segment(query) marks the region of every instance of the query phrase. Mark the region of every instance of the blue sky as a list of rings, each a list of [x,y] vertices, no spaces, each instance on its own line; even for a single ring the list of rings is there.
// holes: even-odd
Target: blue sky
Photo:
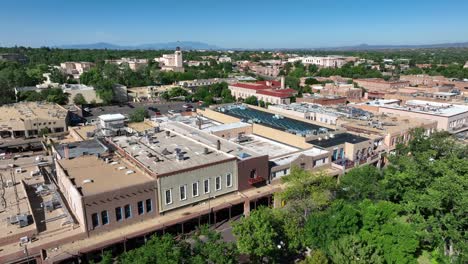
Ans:
[[[468,0],[462,0],[287,0],[184,0],[174,1],[152,0],[73,0],[2,0],[0,4],[0,46],[24,45],[33,47],[104,42],[125,45],[179,41],[199,41],[227,48],[301,48],[328,47],[366,43],[371,44],[425,44],[468,41]]]

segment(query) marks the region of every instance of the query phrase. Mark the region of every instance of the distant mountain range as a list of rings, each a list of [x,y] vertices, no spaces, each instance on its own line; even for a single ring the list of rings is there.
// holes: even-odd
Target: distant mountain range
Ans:
[[[457,43],[448,43],[432,44],[410,45],[372,45],[364,44],[352,46],[331,47],[315,48],[315,50],[375,50],[398,49],[413,49],[436,48],[464,48],[468,47],[468,42],[459,42]]]
[[[185,50],[224,50],[229,49],[201,42],[191,41],[180,41],[178,42],[157,43],[136,45],[119,45],[103,42],[87,44],[77,44],[56,46],[57,48],[70,49],[100,49],[123,50],[170,50],[174,49],[178,46]],[[338,51],[369,50],[380,50],[403,49],[441,48],[457,48],[468,47],[468,42],[460,42],[456,43],[427,44],[415,45],[373,45],[365,44],[350,46],[329,47],[293,49],[284,48],[266,49],[257,49],[235,48],[232,50],[334,50]]]
[[[174,49],[179,46],[184,50],[218,50],[223,49],[217,46],[201,42],[191,41],[181,41],[177,42],[157,43],[148,44],[132,45],[117,45],[109,43],[102,42],[89,44],[79,44],[65,45],[57,46],[58,48],[69,49],[102,49],[125,50],[170,50]]]

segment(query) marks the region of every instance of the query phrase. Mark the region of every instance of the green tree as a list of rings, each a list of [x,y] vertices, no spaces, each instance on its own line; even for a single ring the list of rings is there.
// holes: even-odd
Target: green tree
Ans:
[[[258,105],[258,101],[257,97],[253,96],[250,96],[244,99],[244,103],[252,105]]]
[[[340,180],[340,193],[349,200],[353,200],[358,201],[368,198],[369,199],[377,199],[382,197],[382,188],[380,184],[381,177],[381,172],[374,166],[365,165],[367,166],[358,167],[352,170],[345,174]]]
[[[149,112],[144,108],[136,108],[130,115],[130,122],[143,122],[144,120],[144,119],[149,117]]]
[[[47,88],[49,89],[42,90],[41,93],[41,97],[45,99],[47,102],[56,103],[62,105],[67,104],[69,99],[68,98],[68,94],[63,92],[64,91],[60,88]]]
[[[74,104],[79,105],[83,105],[87,104],[87,102],[83,95],[84,94],[78,93],[77,93],[73,99]]]
[[[123,264],[130,263],[128,264],[139,263],[155,263],[174,264],[185,263],[189,255],[190,250],[188,244],[183,242],[178,242],[170,235],[167,234],[162,236],[154,236],[147,242],[145,246],[129,251],[125,253],[118,258],[119,262]]]
[[[301,264],[328,264],[329,262],[329,261],[326,255],[322,250],[318,249],[312,252],[310,256],[306,257],[307,258],[299,263]]]
[[[273,213],[272,209],[262,207],[253,211],[252,211],[250,216],[242,218],[241,220],[233,225],[233,233],[237,239],[237,245],[240,253],[247,254],[255,261],[259,261],[264,258],[273,261],[281,254],[282,247],[281,245],[285,243],[284,233],[282,231],[282,224]]]
[[[52,68],[50,71],[50,78],[51,82],[56,83],[62,84],[67,82],[67,75],[60,70],[56,68]]]

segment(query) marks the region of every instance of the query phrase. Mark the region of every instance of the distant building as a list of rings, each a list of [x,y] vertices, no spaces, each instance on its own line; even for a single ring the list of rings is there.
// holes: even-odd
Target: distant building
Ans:
[[[232,61],[231,57],[226,56],[222,55],[224,56],[221,56],[218,58],[218,62],[221,63],[228,62],[232,62]]]
[[[422,118],[437,121],[437,130],[444,130],[452,133],[456,133],[468,130],[468,106],[444,103],[440,103],[420,100],[410,100],[402,105],[388,105],[380,106],[379,112],[389,114],[393,114],[415,118]]]
[[[68,75],[73,76],[74,79],[79,79],[80,75],[86,72],[96,65],[95,64],[90,62],[65,62],[60,64],[60,68],[64,73]]]
[[[317,65],[318,67],[329,68],[340,68],[345,64],[347,63],[346,57],[340,56],[327,56],[323,57],[312,56],[308,57],[305,57],[301,58],[302,63],[306,65],[311,64]]]
[[[106,115],[101,115],[98,117],[99,121],[97,125],[98,130],[100,130],[101,134],[105,136],[114,136],[123,134],[125,131],[125,123],[127,119],[124,115],[120,114],[104,114]]]
[[[123,103],[128,101],[128,97],[127,86],[119,84],[115,84],[113,87],[114,97],[113,95],[113,100],[117,102]]]
[[[296,98],[296,102],[301,103],[312,103],[322,105],[331,105],[346,104],[347,100],[347,98],[343,96],[335,95],[312,94],[304,94],[302,98]]]
[[[268,65],[264,66],[260,65],[253,65],[249,67],[251,71],[258,75],[265,76],[274,77],[278,77],[282,67],[279,65]]]
[[[237,99],[245,99],[251,96],[255,96],[258,100],[262,100],[266,103],[277,104],[286,104],[290,103],[290,97],[294,96],[298,91],[284,87],[284,82],[272,81],[258,81],[255,83],[237,83],[229,85],[229,89],[231,90],[231,94]]]
[[[73,101],[77,94],[82,94],[87,103],[95,102],[98,103],[103,103],[102,99],[97,96],[96,91],[94,87],[88,86],[81,84],[62,84],[62,89],[65,93],[69,94],[70,102],[74,102]]]
[[[463,69],[464,68],[468,68],[468,60],[464,65]]]
[[[120,58],[122,59],[110,60],[105,60],[106,63],[113,64],[120,66],[128,65],[129,68],[134,71],[138,70],[147,66],[148,64],[148,59],[144,59],[128,58]]]
[[[355,87],[351,84],[340,84],[336,85],[331,83],[327,83],[324,88],[320,90],[320,94],[325,95],[332,95],[337,96],[346,97],[348,101],[360,101],[362,97],[362,89],[358,88],[353,88]]]
[[[0,61],[9,61],[23,63],[23,64],[28,62],[28,58],[22,54],[14,53],[8,53],[4,54],[0,54]]]
[[[210,62],[208,61],[188,61],[187,64],[188,66],[193,67],[205,66],[209,66],[210,64]]]
[[[186,88],[194,89],[199,87],[204,86],[210,85],[223,82],[229,83],[233,83],[237,82],[237,79],[233,78],[212,78],[210,79],[199,79],[191,80],[179,81],[178,84],[180,86]]]
[[[359,85],[359,86],[364,88],[369,91],[389,91],[387,90],[402,88],[410,85],[410,83],[411,82],[402,80],[396,81],[387,81],[383,79],[379,78],[369,78],[365,79],[356,79],[353,81]]]
[[[67,131],[68,117],[68,111],[64,108],[56,104],[37,102],[22,102],[0,107],[0,134],[1,138],[28,138],[38,136],[41,131],[45,130],[49,133],[58,133]]]
[[[177,47],[175,52],[173,53],[175,54],[163,54],[163,56],[155,60],[160,63],[161,69],[163,71],[165,71],[184,72],[183,61],[182,52],[180,48],[181,47]]]

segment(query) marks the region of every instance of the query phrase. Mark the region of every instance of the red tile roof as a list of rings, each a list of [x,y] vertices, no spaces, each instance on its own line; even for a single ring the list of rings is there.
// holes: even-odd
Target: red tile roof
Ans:
[[[270,89],[266,90],[262,90],[256,92],[259,94],[262,94],[272,96],[283,98],[287,98],[292,96],[297,93],[297,91],[292,89]]]
[[[281,89],[281,82],[278,81],[258,81],[254,83],[237,83],[230,85],[236,87],[254,90],[256,90],[256,93],[266,95],[278,97],[283,98],[287,98],[292,96],[297,93],[297,91],[292,89]],[[268,82],[269,82],[270,85],[268,85]]]
[[[237,83],[230,85],[232,86],[249,89],[258,90],[268,89],[275,88],[279,88],[281,87],[281,83],[277,81],[270,81],[270,85],[268,87],[267,82],[268,81],[258,81],[254,83]]]

